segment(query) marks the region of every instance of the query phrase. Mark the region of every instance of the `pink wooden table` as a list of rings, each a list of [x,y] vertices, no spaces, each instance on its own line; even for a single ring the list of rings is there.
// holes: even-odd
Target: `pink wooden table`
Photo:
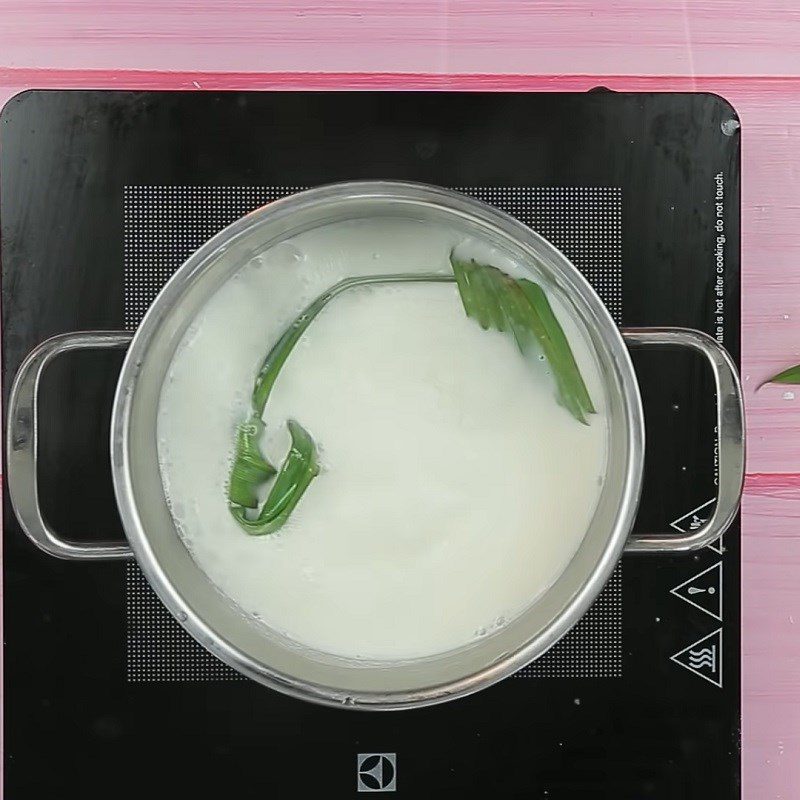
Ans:
[[[742,120],[743,166],[743,376],[746,390],[749,456],[743,515],[743,797],[747,800],[793,800],[800,797],[800,395],[775,386],[753,391],[765,376],[800,359],[800,2],[794,0],[617,0],[613,4],[592,0],[324,0],[313,3],[287,0],[0,0],[0,103],[23,88],[40,87],[179,88],[193,90],[228,88],[432,88],[584,90],[598,84],[621,90],[717,91],[736,107]]]

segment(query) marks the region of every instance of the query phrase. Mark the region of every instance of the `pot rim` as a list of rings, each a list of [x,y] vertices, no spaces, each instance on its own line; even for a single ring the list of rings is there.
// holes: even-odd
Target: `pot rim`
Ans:
[[[448,189],[415,182],[374,180],[333,183],[296,193],[254,210],[215,235],[190,256],[166,283],[144,316],[134,336],[122,366],[113,403],[110,439],[112,476],[117,503],[126,536],[141,569],[161,601],[190,635],[225,663],[251,679],[290,696],[330,706],[380,710],[422,707],[469,695],[503,679],[548,651],[587,611],[617,565],[635,520],[641,491],[645,440],[643,412],[637,380],[627,347],[614,320],[590,284],[564,254],[542,236],[509,215],[489,205]],[[391,200],[430,203],[486,221],[523,249],[547,249],[568,292],[574,292],[593,313],[591,323],[606,343],[614,361],[624,401],[628,442],[619,510],[595,569],[559,614],[542,631],[503,658],[464,678],[418,690],[346,692],[281,673],[245,654],[201,618],[186,603],[152,551],[137,509],[130,468],[130,418],[138,373],[149,344],[167,313],[171,311],[188,283],[236,239],[260,225],[264,219],[286,218],[302,207],[328,204],[337,200]]]

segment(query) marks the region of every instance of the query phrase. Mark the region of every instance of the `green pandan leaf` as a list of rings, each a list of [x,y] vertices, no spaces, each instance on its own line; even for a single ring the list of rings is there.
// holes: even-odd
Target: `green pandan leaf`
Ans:
[[[252,519],[248,517],[244,508],[236,505],[231,505],[231,513],[243,529],[250,535],[263,535],[273,533],[285,523],[311,482],[319,473],[319,467],[316,446],[309,433],[293,419],[287,422],[292,441],[290,451],[281,467],[274,484],[258,516]]]
[[[515,279],[495,267],[461,259],[451,253],[451,263],[466,313],[484,328],[511,333],[524,356],[530,353],[532,344],[537,342],[552,371],[561,404],[579,421],[586,424],[586,415],[596,412],[565,334],[552,309],[545,293],[539,285],[527,279]]]
[[[795,365],[762,382],[758,388],[769,383],[794,384],[800,384],[800,365]]]
[[[253,535],[272,533],[283,525],[313,478],[318,472],[315,443],[309,434],[296,422],[290,420],[288,424],[292,440],[292,447],[260,512],[254,518],[247,510],[257,509],[259,495],[277,470],[264,458],[258,446],[264,427],[262,417],[273,386],[293,349],[311,323],[330,301],[346,290],[370,285],[421,282],[454,282],[454,276],[437,273],[409,273],[350,277],[340,281],[317,298],[293,321],[271,349],[262,363],[253,388],[251,417],[237,429],[233,463],[228,489],[228,502],[232,515],[246,532]]]
[[[230,502],[248,508],[256,508],[258,504],[258,491],[277,471],[263,456],[259,448],[259,441],[264,428],[264,423],[259,417],[253,416],[247,422],[240,424],[237,430],[235,451],[229,483],[228,496]]]
[[[228,501],[232,515],[249,535],[271,534],[284,524],[319,470],[316,446],[310,434],[294,420],[287,422],[292,441],[290,450],[260,511],[257,499],[277,471],[260,452],[259,443],[264,427],[262,417],[272,389],[291,352],[311,323],[335,297],[347,290],[372,285],[423,282],[456,282],[466,314],[484,328],[505,332],[512,336],[524,357],[532,357],[542,353],[549,363],[557,388],[559,401],[579,422],[586,423],[586,416],[595,410],[566,337],[541,286],[526,279],[515,279],[495,267],[458,259],[451,253],[450,258],[453,274],[418,273],[358,276],[340,281],[314,300],[289,326],[264,359],[254,384],[251,417],[238,428],[233,463],[228,491]]]

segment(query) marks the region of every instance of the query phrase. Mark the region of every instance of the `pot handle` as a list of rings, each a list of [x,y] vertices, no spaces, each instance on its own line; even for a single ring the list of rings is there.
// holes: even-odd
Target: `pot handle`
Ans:
[[[133,554],[127,544],[112,542],[81,543],[62,539],[45,521],[39,504],[37,459],[38,419],[38,394],[40,377],[46,366],[59,355],[72,351],[89,349],[127,348],[134,334],[126,332],[88,331],[58,335],[48,339],[37,347],[25,358],[15,377],[9,397],[6,442],[7,481],[11,503],[22,529],[37,547],[52,556],[70,560],[102,560],[130,558]]]
[[[706,357],[714,374],[717,400],[718,474],[718,494],[713,514],[700,528],[682,535],[658,534],[633,534],[626,543],[625,552],[686,552],[703,548],[718,539],[731,524],[739,508],[744,480],[745,456],[745,437],[742,389],[735,365],[727,351],[711,336],[696,330],[673,327],[660,328],[624,329],[621,333],[629,346],[681,347],[695,350]]]

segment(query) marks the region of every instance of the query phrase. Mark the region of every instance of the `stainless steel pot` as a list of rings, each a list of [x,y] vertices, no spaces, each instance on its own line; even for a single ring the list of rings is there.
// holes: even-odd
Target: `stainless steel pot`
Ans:
[[[10,394],[7,437],[8,486],[13,506],[24,532],[45,552],[66,559],[97,560],[135,557],[159,597],[189,633],[220,659],[252,679],[293,696],[322,703],[368,709],[396,709],[423,706],[463,696],[495,683],[543,654],[580,619],[603,587],[623,552],[677,552],[702,548],[720,536],[734,519],[740,501],[744,466],[744,437],[741,387],[731,358],[714,339],[698,331],[672,328],[619,331],[597,295],[577,270],[556,248],[521,223],[485,204],[444,189],[407,183],[363,182],[327,186],[291,196],[249,214],[214,237],[189,258],[160,292],[135,334],[120,332],[82,332],[55,336],[36,348],[20,366]],[[496,633],[455,651],[414,661],[363,663],[305,650],[246,618],[209,580],[192,559],[176,531],[165,501],[157,459],[156,416],[161,386],[179,340],[195,315],[216,289],[257,252],[290,236],[333,221],[376,216],[398,216],[453,224],[489,242],[519,262],[534,265],[535,276],[574,313],[594,351],[606,383],[609,433],[609,465],[598,508],[578,551],[556,583],[517,618]],[[37,390],[42,370],[58,355],[76,349],[128,347],[114,400],[110,446],[114,488],[128,544],[65,541],[43,518],[37,496]],[[698,529],[686,534],[631,534],[640,494],[645,453],[645,438],[641,400],[627,346],[691,348],[707,358],[716,382],[718,423],[718,497],[712,517]]]

